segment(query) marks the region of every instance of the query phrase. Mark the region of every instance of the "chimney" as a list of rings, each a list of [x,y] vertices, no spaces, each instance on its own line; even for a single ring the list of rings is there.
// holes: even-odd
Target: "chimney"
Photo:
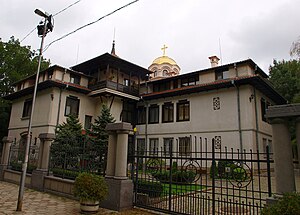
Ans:
[[[210,57],[209,57],[212,69],[213,68],[218,66],[218,63],[220,59],[216,56],[212,56]]]

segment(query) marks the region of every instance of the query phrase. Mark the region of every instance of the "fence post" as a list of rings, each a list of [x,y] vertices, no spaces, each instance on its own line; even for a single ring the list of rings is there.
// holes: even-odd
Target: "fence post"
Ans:
[[[9,164],[9,157],[11,145],[13,141],[13,138],[9,136],[7,136],[2,139],[3,144],[1,160],[0,165],[0,180],[3,180],[4,178],[4,172],[7,168]]]
[[[128,133],[132,132],[132,128],[131,124],[122,122],[123,123],[109,123],[106,128],[109,133],[108,153],[107,162],[107,175],[105,179],[108,184],[109,189],[109,193],[107,199],[101,203],[101,207],[119,211],[125,209],[133,207],[133,184],[132,180],[128,179],[127,174],[127,164],[128,142]]]
[[[48,171],[50,152],[50,147],[52,142],[55,137],[55,134],[49,133],[42,133],[39,135],[40,143],[39,153],[37,169],[32,172],[31,184],[32,188],[38,189],[43,191],[44,187],[44,176],[48,175]]]

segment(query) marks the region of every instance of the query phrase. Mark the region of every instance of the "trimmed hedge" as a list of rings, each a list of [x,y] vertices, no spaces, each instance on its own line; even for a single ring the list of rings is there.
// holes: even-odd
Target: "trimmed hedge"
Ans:
[[[146,194],[150,197],[157,197],[161,196],[161,195],[163,191],[163,185],[159,182],[148,181],[142,180],[138,180],[138,183],[134,182],[135,186],[137,186],[137,191],[138,193],[142,193]]]

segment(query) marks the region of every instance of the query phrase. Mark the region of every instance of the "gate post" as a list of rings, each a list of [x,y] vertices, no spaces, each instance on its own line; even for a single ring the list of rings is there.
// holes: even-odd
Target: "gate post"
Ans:
[[[133,184],[132,180],[128,179],[127,174],[127,169],[128,139],[128,135],[132,130],[131,124],[122,122],[120,123],[109,123],[106,127],[106,129],[109,133],[108,153],[107,162],[107,174],[104,180],[108,183],[109,193],[107,199],[101,203],[101,207],[110,209],[120,211],[124,209],[132,208],[133,204]]]
[[[9,164],[9,160],[10,148],[13,141],[13,138],[9,136],[2,138],[3,145],[2,154],[0,162],[0,180],[3,180],[4,178],[4,170],[6,170]]]
[[[44,187],[44,176],[48,175],[48,171],[50,152],[50,147],[52,142],[55,137],[55,134],[49,133],[41,133],[40,135],[39,133],[40,145],[39,152],[37,169],[32,172],[31,184],[32,188],[38,189],[43,191]]]
[[[269,120],[272,125],[273,140],[274,148],[275,177],[276,179],[276,192],[282,194],[287,192],[291,192],[296,191],[293,162],[292,153],[292,148],[290,135],[288,127],[287,120],[280,118],[274,118]]]

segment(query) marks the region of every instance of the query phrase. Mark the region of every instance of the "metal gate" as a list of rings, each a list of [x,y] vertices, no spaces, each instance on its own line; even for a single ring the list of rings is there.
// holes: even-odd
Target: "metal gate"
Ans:
[[[259,214],[265,203],[267,197],[271,196],[271,163],[269,150],[268,146],[264,153],[257,151],[243,151],[225,148],[221,148],[220,142],[216,139],[209,141],[205,138],[203,139],[190,136],[170,142],[159,149],[150,145],[148,151],[138,145],[136,152],[131,154],[131,159],[134,163],[131,164],[130,173],[131,177],[134,182],[134,205],[143,208],[173,214]]]

